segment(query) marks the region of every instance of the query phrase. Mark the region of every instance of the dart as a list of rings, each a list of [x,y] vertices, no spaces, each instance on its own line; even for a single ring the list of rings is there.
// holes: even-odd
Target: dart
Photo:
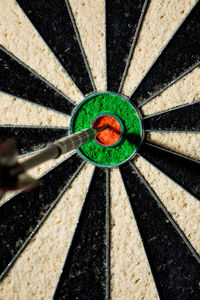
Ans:
[[[13,141],[9,141],[5,142],[0,145],[0,190],[4,191],[20,189],[34,186],[36,184],[36,180],[29,176],[24,172],[51,159],[57,159],[63,154],[67,153],[81,146],[91,140],[98,138],[98,134],[106,129],[108,129],[109,125],[105,124],[103,126],[90,128],[83,130],[62,138],[48,145],[44,148],[40,150],[32,157],[21,163],[17,162],[17,150],[16,145]]]

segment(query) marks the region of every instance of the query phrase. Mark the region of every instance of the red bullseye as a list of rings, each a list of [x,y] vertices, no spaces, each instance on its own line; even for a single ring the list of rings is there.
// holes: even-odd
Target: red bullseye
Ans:
[[[119,143],[122,137],[122,124],[120,120],[114,116],[112,115],[106,114],[104,114],[97,116],[92,123],[92,128],[96,130],[97,130],[101,128],[106,128],[96,133],[95,140],[99,145],[106,147],[112,147]]]

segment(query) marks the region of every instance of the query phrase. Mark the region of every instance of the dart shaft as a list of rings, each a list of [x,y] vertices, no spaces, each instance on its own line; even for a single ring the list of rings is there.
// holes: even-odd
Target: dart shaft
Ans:
[[[56,145],[58,147],[59,151],[60,152],[58,156],[59,156],[62,154],[66,153],[79,147],[86,143],[88,141],[94,138],[95,134],[95,132],[93,129],[89,128],[78,132],[66,137],[64,137],[55,142],[54,145]]]
[[[32,157],[20,164],[14,169],[12,171],[12,175],[15,175],[21,173],[38,165],[46,161],[54,158],[55,159],[59,157],[59,156],[63,154],[71,151],[81,146],[87,142],[88,141],[94,139],[94,138],[96,131],[91,128],[90,128],[78,132],[68,136],[64,137],[49,145],[40,151]]]

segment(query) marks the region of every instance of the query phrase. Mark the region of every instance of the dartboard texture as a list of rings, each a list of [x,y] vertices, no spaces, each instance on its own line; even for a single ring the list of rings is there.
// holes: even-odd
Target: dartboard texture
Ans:
[[[144,141],[133,161],[127,162],[118,168],[99,168],[87,163],[74,151],[57,160],[48,162],[30,171],[30,175],[40,179],[37,188],[25,193],[1,195],[0,206],[0,299],[138,299],[200,299],[200,178],[199,164],[200,154],[200,101],[200,2],[193,0],[149,0],[121,1],[39,0],[0,0],[0,141],[13,137],[18,141],[19,160],[24,160],[46,144],[66,134],[69,126],[70,116],[75,106],[91,92],[106,91],[117,92],[129,98],[141,111],[145,133]]]

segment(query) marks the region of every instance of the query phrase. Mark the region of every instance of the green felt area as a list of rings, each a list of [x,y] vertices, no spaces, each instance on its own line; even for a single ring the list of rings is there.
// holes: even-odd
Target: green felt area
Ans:
[[[73,115],[71,122],[71,133],[73,133],[81,130],[90,127],[92,122],[95,117],[101,113],[110,113],[114,114],[119,117],[122,121],[124,126],[124,135],[122,140],[119,144],[114,147],[108,147],[106,148],[99,145],[94,141],[91,141],[79,148],[78,150],[80,154],[90,161],[98,165],[105,166],[113,166],[118,165],[132,157],[136,151],[141,141],[142,132],[142,128],[140,119],[138,114],[135,108],[126,100],[122,97],[116,94],[108,93],[99,93],[94,95],[87,98],[78,106]]]

